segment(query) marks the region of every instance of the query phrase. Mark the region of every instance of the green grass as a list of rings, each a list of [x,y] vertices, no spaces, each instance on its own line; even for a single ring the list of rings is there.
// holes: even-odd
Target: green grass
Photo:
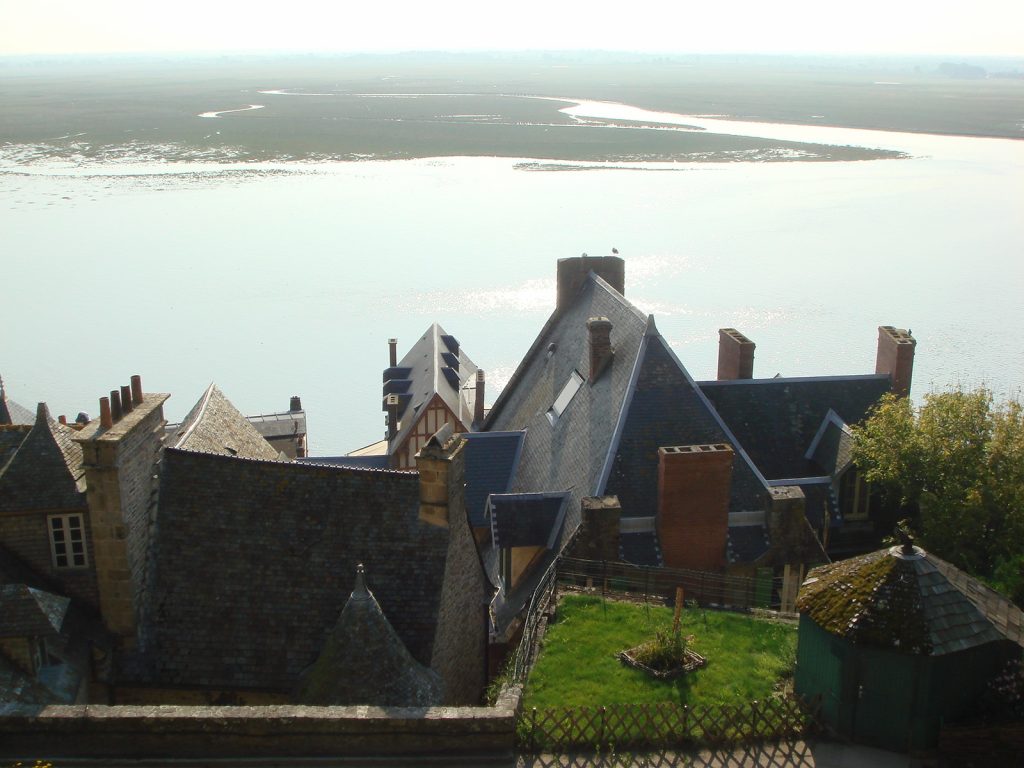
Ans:
[[[567,596],[560,602],[556,621],[549,626],[541,653],[527,683],[524,704],[526,708],[562,707],[665,702],[701,706],[734,705],[765,699],[793,672],[796,644],[796,626],[733,613],[684,609],[681,621],[682,634],[694,636],[690,647],[709,661],[706,667],[669,681],[655,681],[640,671],[625,666],[615,657],[618,652],[653,638],[657,628],[671,628],[672,609],[606,601],[591,596]]]

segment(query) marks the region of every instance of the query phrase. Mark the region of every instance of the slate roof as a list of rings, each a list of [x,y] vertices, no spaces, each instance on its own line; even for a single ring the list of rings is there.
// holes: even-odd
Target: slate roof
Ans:
[[[567,491],[571,494],[562,541],[563,545],[579,526],[581,498],[599,494],[604,467],[647,324],[647,318],[599,276],[590,273],[572,303],[551,316],[488,414],[484,431],[526,431],[517,471],[510,490],[514,493]],[[604,316],[612,323],[611,336],[614,358],[594,383],[586,381],[589,374],[588,318]],[[575,370],[585,380],[559,418],[552,425],[546,413]]]
[[[659,567],[663,566],[659,540],[655,531],[646,531],[642,532],[625,532],[620,535],[620,557],[623,561],[637,565]]]
[[[146,656],[136,665],[143,682],[291,691],[301,671],[313,663],[343,608],[357,564],[362,562],[373,576],[377,599],[402,642],[420,664],[430,664],[447,549],[448,530],[419,521],[419,481],[416,473],[347,469],[319,465],[253,460],[167,448],[162,457],[153,572],[147,591],[142,627]]]
[[[871,407],[892,387],[887,373],[855,376],[761,379],[698,382],[700,388],[764,477],[770,480],[813,476],[821,471],[805,456],[830,409],[846,424],[856,424],[866,417]]]
[[[472,527],[488,527],[486,512],[487,497],[492,493],[501,494],[508,492],[519,460],[525,433],[521,432],[473,432],[464,434],[466,444],[463,452],[465,459],[465,505]]]
[[[438,323],[434,323],[413,345],[395,368],[385,369],[383,391],[385,402],[388,394],[396,394],[400,397],[399,430],[390,444],[392,450],[403,442],[414,426],[419,409],[429,402],[436,393],[467,429],[473,421],[476,393],[475,378],[477,367],[462,349],[457,340],[443,329]]]
[[[832,477],[837,477],[851,464],[854,441],[853,432],[834,411],[830,408],[817,433],[804,457],[813,462],[823,473]]]
[[[366,588],[363,567],[358,566],[355,586],[315,663],[302,676],[297,699],[302,703],[318,705],[430,706],[440,704],[442,700],[442,682],[436,673],[414,660],[385,616],[372,592]]]
[[[900,545],[813,569],[801,589],[797,604],[799,610],[828,632],[856,643],[916,654],[938,656],[1008,639],[985,613],[1014,611],[1017,616],[1016,625],[1021,626],[1020,611],[1004,600],[998,605],[976,605],[962,590],[955,568],[916,547],[909,553]]]
[[[168,445],[179,449],[208,452],[257,459],[273,460],[278,458],[279,454],[232,404],[212,382],[200,399],[173,433]]]
[[[304,411],[299,410],[245,417],[246,419],[257,431],[264,438],[290,437],[301,434],[306,434],[306,416]]]
[[[727,556],[730,562],[734,563],[739,562],[749,563],[754,561],[766,554],[770,547],[770,540],[767,527],[763,525],[750,525],[736,526],[728,526],[727,543]]]
[[[493,545],[497,548],[528,547],[543,547],[557,551],[565,515],[565,506],[570,494],[564,493],[551,494],[539,493],[522,494],[494,494],[490,496],[487,507],[491,528]]]
[[[659,447],[720,443],[729,444],[734,448],[733,473],[730,494],[730,510],[737,511],[764,509],[767,488],[684,367],[654,328],[653,324],[644,341],[638,373],[630,398],[605,489],[606,493],[617,495],[621,503],[624,517],[648,517],[657,514]]]
[[[44,685],[28,676],[2,653],[0,653],[0,704],[27,704],[40,705],[64,703],[59,696],[50,690]]]
[[[50,418],[49,411],[44,403],[39,403],[35,422],[17,450],[0,471],[0,512],[40,509],[81,509],[86,507],[84,471],[82,467],[82,449],[73,439],[75,431]]]
[[[0,425],[31,425],[35,422],[33,414],[30,410],[7,398],[5,391],[0,381]]]
[[[6,584],[0,587],[0,637],[47,637],[59,634],[70,602],[70,598],[31,588],[23,584]]]
[[[0,425],[0,474],[2,474],[4,467],[24,440],[24,439],[32,427],[25,425],[7,426]]]
[[[389,457],[385,454],[378,455],[357,455],[304,457],[294,460],[298,463],[354,468],[375,469],[387,469],[390,465]]]

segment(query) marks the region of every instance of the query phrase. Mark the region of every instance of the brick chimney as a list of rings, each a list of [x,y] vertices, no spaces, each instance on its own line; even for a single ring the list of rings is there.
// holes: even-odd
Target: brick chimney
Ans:
[[[485,414],[484,397],[485,399],[485,372],[479,368],[476,373],[476,388],[474,404],[474,417],[473,415],[474,424],[479,425],[483,423]]]
[[[135,644],[136,618],[144,585],[150,531],[148,510],[154,483],[154,469],[161,447],[166,423],[162,407],[169,394],[142,394],[141,378],[133,377],[127,395],[131,410],[124,413],[125,400],[120,390],[113,391],[123,410],[117,419],[107,397],[100,399],[101,419],[87,423],[73,438],[82,447],[90,525],[102,618],[108,630],[120,637],[128,648]]]
[[[584,255],[580,257],[557,260],[557,295],[556,310],[562,310],[571,303],[587,278],[588,274],[592,271],[612,286],[615,290],[624,295],[624,260],[617,256],[595,257]]]
[[[592,384],[610,363],[614,354],[610,338],[612,324],[607,317],[592,317],[587,322],[589,345],[589,380]]]
[[[892,392],[901,397],[908,397],[911,387],[916,341],[907,330],[888,326],[879,326],[879,332],[876,365],[876,374],[890,374],[892,385]]]
[[[755,343],[734,328],[724,328],[719,330],[718,380],[726,380],[749,379],[753,378],[753,366]]]
[[[725,566],[733,454],[732,447],[724,444],[659,447],[657,529],[665,565],[671,567],[721,572]]]
[[[467,440],[455,434],[452,424],[448,423],[429,439],[416,456],[416,466],[420,480],[420,496],[419,519],[429,524],[448,528],[450,520],[465,520],[465,505],[464,496],[465,472],[464,447]]]

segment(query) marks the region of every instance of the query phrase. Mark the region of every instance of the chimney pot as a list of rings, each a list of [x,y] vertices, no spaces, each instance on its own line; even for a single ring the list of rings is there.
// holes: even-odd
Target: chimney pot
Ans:
[[[388,340],[389,348],[389,367],[393,368],[397,366],[397,345],[398,341],[397,338],[391,338]]]
[[[141,376],[139,375],[132,375],[130,380],[131,384],[131,391],[133,406],[138,406],[142,404],[144,400],[144,396],[142,387]]]
[[[124,414],[130,413],[133,409],[131,391],[130,386],[121,386],[120,391],[120,396],[122,408]]]
[[[478,369],[476,373],[476,392],[474,406],[474,420],[478,426],[483,423],[484,415],[485,379],[485,374],[483,370]]]
[[[110,402],[112,419],[115,423],[121,420],[123,413],[120,396],[120,392],[117,390],[112,390],[110,393]]]
[[[291,396],[290,401],[289,412],[297,412],[302,410],[301,400],[299,396]]]
[[[726,380],[749,379],[753,378],[753,368],[755,345],[751,340],[734,328],[721,328],[719,332],[718,381]]]
[[[113,426],[113,422],[110,399],[105,397],[99,399],[100,417],[100,423],[102,428],[108,429]]]

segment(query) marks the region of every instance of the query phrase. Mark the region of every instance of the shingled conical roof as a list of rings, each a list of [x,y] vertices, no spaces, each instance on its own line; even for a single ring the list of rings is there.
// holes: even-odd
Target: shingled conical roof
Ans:
[[[357,567],[356,584],[338,620],[315,663],[302,676],[296,698],[304,704],[325,705],[429,706],[441,703],[442,684],[437,674],[420,664],[413,658],[384,615],[372,593],[366,588],[363,567]]]
[[[798,610],[828,632],[857,644],[923,655],[943,655],[1006,639],[1004,615],[1008,611],[1021,612],[1004,600],[996,606],[985,588],[949,564],[908,543],[813,569],[801,589],[797,604]]]

